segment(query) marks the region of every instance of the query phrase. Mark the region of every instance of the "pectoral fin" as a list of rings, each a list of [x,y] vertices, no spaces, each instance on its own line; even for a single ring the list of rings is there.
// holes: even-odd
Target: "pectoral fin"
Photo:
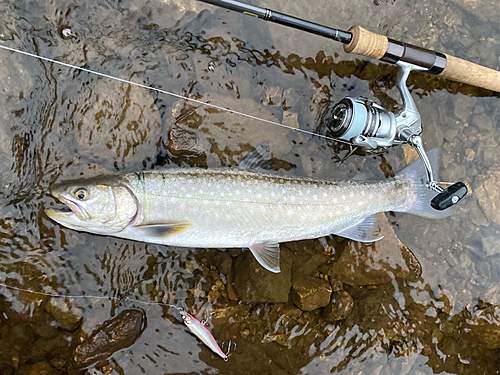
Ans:
[[[340,232],[334,234],[357,241],[362,242],[372,242],[377,241],[383,238],[383,236],[380,236],[380,232],[379,228],[375,224],[375,215],[371,215],[359,223]]]
[[[150,237],[159,238],[163,238],[175,235],[185,230],[191,226],[191,223],[183,222],[181,223],[174,223],[156,224],[144,225],[136,226],[135,229],[139,230],[144,234]]]
[[[250,246],[250,250],[255,257],[258,262],[266,269],[274,273],[280,273],[280,251],[278,243],[258,243]]]

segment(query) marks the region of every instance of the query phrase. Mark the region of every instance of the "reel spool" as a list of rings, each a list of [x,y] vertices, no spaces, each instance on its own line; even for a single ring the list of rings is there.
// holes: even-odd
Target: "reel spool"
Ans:
[[[431,165],[424,149],[420,134],[422,130],[420,114],[406,85],[406,81],[411,70],[425,70],[421,68],[408,63],[398,62],[399,68],[397,79],[397,85],[403,100],[403,107],[397,115],[367,99],[346,97],[333,107],[331,119],[327,126],[332,136],[346,141],[367,151],[382,151],[392,146],[405,143],[409,144],[415,148],[424,164],[427,174],[427,188],[439,193],[431,202],[431,206],[437,210],[444,210],[459,202],[467,193],[467,189],[464,183],[458,182],[444,189],[434,179]]]

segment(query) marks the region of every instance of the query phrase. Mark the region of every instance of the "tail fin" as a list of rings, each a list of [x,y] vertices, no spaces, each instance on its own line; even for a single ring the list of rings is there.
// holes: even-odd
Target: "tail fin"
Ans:
[[[442,218],[450,216],[453,214],[452,207],[443,211],[438,211],[431,207],[430,202],[438,193],[430,190],[426,187],[427,181],[427,174],[423,162],[419,159],[418,159],[397,174],[397,178],[407,178],[413,180],[415,187],[415,199],[412,207],[400,212],[406,212],[430,218]],[[427,153],[432,169],[435,180],[438,180],[440,159],[440,152],[439,148],[435,148]]]

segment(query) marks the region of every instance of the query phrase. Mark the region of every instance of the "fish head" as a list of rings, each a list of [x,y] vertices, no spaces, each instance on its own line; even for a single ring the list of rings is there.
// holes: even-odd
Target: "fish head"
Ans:
[[[118,180],[108,179],[101,180],[95,179],[69,181],[58,184],[51,188],[50,194],[66,205],[70,210],[59,210],[52,208],[45,209],[45,213],[53,220],[71,229],[100,234],[107,234],[120,232],[128,226],[135,218],[138,212],[139,205],[135,196],[128,187],[122,184]]]

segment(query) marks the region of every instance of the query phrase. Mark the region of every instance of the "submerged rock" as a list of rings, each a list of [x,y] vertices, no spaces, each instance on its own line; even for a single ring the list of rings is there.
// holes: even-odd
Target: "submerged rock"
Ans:
[[[481,207],[488,218],[497,224],[500,224],[500,168],[496,167],[489,170],[488,174],[479,182],[479,186],[475,190],[475,194]]]
[[[281,251],[281,260],[280,264],[281,272],[276,274],[264,269],[255,259],[250,251],[244,251],[237,259],[235,265],[235,272],[234,285],[242,302],[270,302],[274,303],[287,302],[290,289],[292,285],[291,279],[292,261],[291,254],[283,248]]]
[[[421,272],[421,265],[411,251],[405,246],[401,242],[396,235],[386,216],[378,214],[376,222],[385,238],[373,243],[362,243],[354,241],[349,241],[342,252],[338,260],[332,264],[328,273],[330,277],[338,280],[346,284],[357,286],[382,284],[390,282],[394,277],[405,278],[420,276]]]
[[[473,335],[489,349],[496,349],[500,348],[500,305],[495,306],[489,304],[486,308],[479,310],[473,318],[467,320],[468,327]]]
[[[189,155],[198,156],[203,154],[205,149],[202,144],[202,143],[194,131],[193,131],[176,126],[170,129],[168,136],[168,144],[167,149],[174,155]]]
[[[292,299],[295,305],[297,305],[302,311],[311,311],[321,307],[327,306],[330,301],[330,296],[332,292],[331,285],[325,281],[312,276],[303,276],[293,280],[292,295]]]
[[[74,349],[74,360],[77,365],[86,366],[97,361],[105,359],[117,351],[132,345],[140,336],[146,327],[146,317],[143,310],[135,309],[131,309],[123,311],[115,317],[105,322],[100,326],[83,342]]]
[[[329,321],[335,321],[342,320],[348,317],[353,309],[354,303],[353,299],[348,292],[344,291],[340,292],[341,291],[332,293],[330,302],[325,309],[324,314],[324,318]]]
[[[46,311],[50,313],[60,325],[63,329],[67,330],[72,331],[77,328],[80,323],[83,316],[83,310],[79,307],[73,304],[67,299],[55,298],[51,298],[45,307]]]

